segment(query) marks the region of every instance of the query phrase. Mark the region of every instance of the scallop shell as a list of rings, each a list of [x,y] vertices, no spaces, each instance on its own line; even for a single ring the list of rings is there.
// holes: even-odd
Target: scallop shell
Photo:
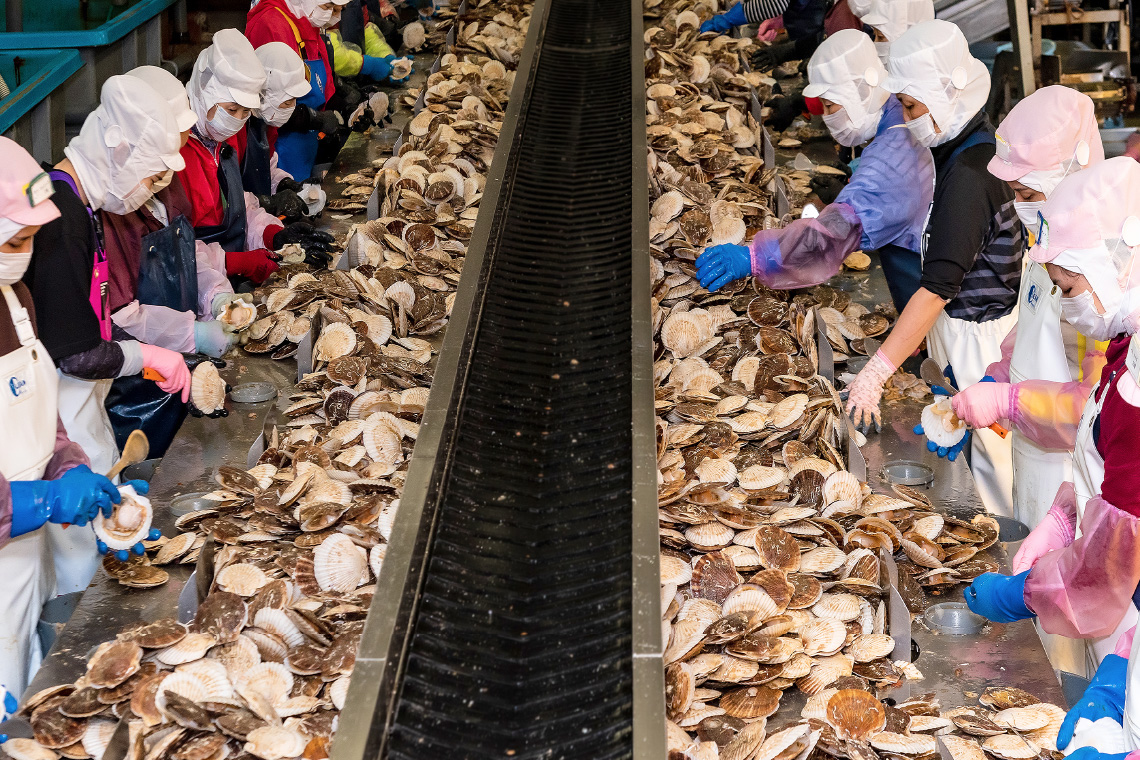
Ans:
[[[306,639],[296,625],[283,610],[271,608],[263,608],[258,610],[254,617],[254,625],[266,632],[275,635],[288,647],[295,647],[305,643]],[[261,651],[264,659],[265,652]]]
[[[1040,748],[1026,739],[1012,734],[1003,734],[986,738],[982,744],[982,749],[1003,760],[1025,760],[1036,757],[1040,752]],[[933,744],[933,737],[930,738]]]
[[[211,414],[224,408],[226,389],[225,381],[221,378],[215,365],[208,361],[203,361],[194,368],[191,379],[191,400],[195,408],[206,414]]]
[[[735,534],[734,530],[718,522],[713,522],[691,526],[684,531],[685,537],[693,547],[699,551],[711,551],[724,548],[731,544]]]
[[[299,757],[304,751],[308,741],[305,735],[293,730],[271,725],[256,728],[248,734],[244,746],[244,751],[263,760],[280,760]]]
[[[693,309],[686,312],[674,312],[666,319],[661,328],[660,335],[662,343],[676,356],[682,358],[691,356],[714,337],[714,324],[705,309]]]
[[[678,586],[683,585],[689,582],[692,576],[692,567],[689,563],[678,557],[669,555],[663,555],[660,559],[660,576],[662,584],[673,584]]]
[[[823,487],[823,499],[825,504],[831,504],[838,501],[845,501],[851,504],[853,510],[857,510],[862,502],[862,485],[854,475],[847,471],[839,470],[828,475]]]
[[[785,398],[776,404],[770,412],[770,420],[772,427],[782,431],[788,429],[802,417],[809,400],[808,396],[804,394],[794,394]]]
[[[243,695],[255,691],[272,704],[276,704],[289,696],[294,684],[294,676],[284,664],[273,662],[263,662],[254,666],[242,674],[241,680],[236,685],[238,692]]]
[[[352,353],[357,343],[356,334],[352,327],[342,322],[335,322],[324,326],[314,346],[314,358],[326,362]]]
[[[814,575],[823,575],[831,573],[843,566],[847,556],[845,552],[840,549],[830,546],[819,546],[800,555],[799,572]]]
[[[1031,706],[1008,708],[999,712],[993,717],[993,721],[1000,726],[1023,732],[1039,730],[1048,725],[1050,721],[1050,716],[1048,712],[1036,705]]]
[[[895,643],[892,637],[886,634],[866,634],[858,637],[852,642],[848,651],[857,663],[866,663],[890,655],[894,648]]]
[[[778,614],[778,607],[769,594],[760,586],[753,584],[743,584],[727,596],[721,608],[722,614],[727,616],[736,612],[748,612],[755,618],[763,620]]]
[[[201,633],[189,633],[175,644],[157,651],[154,656],[160,662],[167,665],[175,666],[190,662],[204,657],[207,651],[217,643],[215,637],[209,634]]]
[[[247,563],[236,563],[225,567],[218,573],[215,580],[219,588],[245,597],[251,597],[269,581],[268,576],[257,566]]]
[[[764,718],[774,713],[778,707],[782,692],[763,686],[749,686],[725,693],[721,698],[719,704],[726,714],[745,719],[751,719]]]
[[[237,330],[241,330],[252,324],[257,315],[257,308],[243,300],[238,300],[229,302],[223,312],[217,319]]]
[[[812,612],[818,617],[825,620],[835,620],[843,622],[852,621],[859,617],[861,599],[856,595],[845,593],[825,593],[812,608]]]
[[[956,417],[951,406],[949,397],[941,396],[933,403],[925,407],[921,414],[921,421],[925,436],[938,447],[951,447],[958,443],[965,435],[967,424]]]
[[[987,756],[981,748],[977,741],[963,737],[950,734],[940,736],[941,741],[949,752],[952,760],[987,760]]]
[[[881,732],[870,739],[871,745],[876,749],[897,754],[910,755],[925,755],[935,752],[937,748],[935,737],[927,735],[907,735],[890,732]]]
[[[798,570],[800,557],[798,543],[790,534],[776,526],[765,525],[759,527],[756,534],[754,547],[760,556],[762,564],[767,568],[791,572]]]
[[[350,677],[346,676],[337,679],[330,684],[327,690],[328,696],[334,707],[339,710],[343,710],[345,703],[350,683]]]
[[[846,639],[846,628],[840,620],[825,619],[811,622],[804,626],[800,633],[804,648],[804,652],[810,656],[834,653],[842,647]]]
[[[719,605],[723,603],[732,591],[739,586],[741,579],[732,560],[723,552],[713,551],[696,558],[689,573],[690,591],[694,597],[708,599]],[[682,581],[677,585],[683,585]]]
[[[321,590],[345,593],[353,591],[360,585],[368,570],[368,559],[366,551],[356,546],[348,536],[340,533],[334,533],[324,540],[313,552],[314,574]]]
[[[388,287],[385,292],[385,296],[388,300],[393,302],[407,310],[411,310],[414,305],[416,297],[414,288],[408,283],[404,281],[399,281]]]
[[[774,488],[784,482],[787,476],[783,469],[775,467],[769,467],[761,465],[751,465],[738,474],[739,485],[746,490],[763,490]]]
[[[671,221],[683,211],[684,207],[684,197],[678,190],[670,190],[659,197],[654,201],[651,207],[651,215],[660,222],[667,222]]]
[[[737,469],[730,459],[710,458],[705,459],[698,464],[694,471],[701,483],[716,483],[728,486],[734,484],[737,478]]]
[[[782,758],[795,757],[791,753],[792,749],[801,745],[806,749],[811,726],[804,724],[798,724],[781,731],[768,737],[761,746],[752,756],[752,760],[776,760],[776,758]]]
[[[54,751],[44,747],[32,739],[12,737],[8,739],[3,746],[4,753],[12,760],[57,760],[59,754]]]
[[[846,689],[838,691],[828,702],[826,710],[827,720],[835,730],[838,738],[859,741],[865,741],[882,730],[886,722],[886,712],[882,703],[868,692],[858,689]]]

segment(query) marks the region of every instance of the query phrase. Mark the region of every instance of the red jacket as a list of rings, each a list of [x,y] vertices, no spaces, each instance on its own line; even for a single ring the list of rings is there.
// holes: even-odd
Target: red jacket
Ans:
[[[318,58],[323,62],[326,73],[326,79],[324,96],[327,103],[335,92],[332,67],[326,46],[319,32],[308,19],[294,16],[284,0],[261,0],[248,12],[245,34],[255,49],[271,41],[281,41],[291,46],[306,61],[314,60]]]
[[[227,141],[235,150],[240,164],[244,166],[244,156],[248,142],[248,135],[246,127],[243,126],[242,129]],[[266,125],[266,133],[270,156],[275,152],[275,145],[278,132],[278,128]]]
[[[221,224],[224,216],[218,173],[218,160],[217,153],[220,149],[221,143],[217,144],[212,152],[192,133],[190,138],[180,152],[186,164],[186,168],[177,174],[180,180],[190,204],[191,212],[188,218],[194,228]]]

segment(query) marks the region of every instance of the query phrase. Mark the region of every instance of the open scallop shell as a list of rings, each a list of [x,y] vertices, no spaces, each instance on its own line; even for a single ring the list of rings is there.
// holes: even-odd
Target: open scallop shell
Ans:
[[[1037,756],[1040,752],[1040,748],[1028,740],[1012,734],[1004,734],[988,737],[982,744],[982,749],[1003,760],[1028,760]],[[933,744],[933,736],[930,740]]]
[[[834,694],[828,702],[826,710],[827,720],[835,730],[839,738],[860,741],[865,741],[882,730],[886,722],[886,712],[883,704],[868,692],[860,689],[843,689]]]
[[[955,415],[951,406],[949,397],[943,396],[924,408],[921,415],[921,421],[925,435],[931,442],[940,447],[951,447],[958,443],[964,437],[966,430],[966,423]]]
[[[352,353],[356,347],[356,334],[352,327],[342,322],[335,322],[325,326],[317,340],[314,346],[314,355],[317,360],[328,361]]]
[[[145,539],[149,533],[153,517],[153,507],[147,498],[138,494],[131,485],[119,486],[121,502],[115,506],[110,518],[105,518],[101,511],[97,514],[92,524],[94,531],[98,537],[110,550],[126,550]]]
[[[217,367],[209,361],[203,361],[196,366],[192,373],[191,380],[191,401],[195,408],[205,414],[211,414],[224,408],[224,404],[226,392],[226,383],[219,375]]]

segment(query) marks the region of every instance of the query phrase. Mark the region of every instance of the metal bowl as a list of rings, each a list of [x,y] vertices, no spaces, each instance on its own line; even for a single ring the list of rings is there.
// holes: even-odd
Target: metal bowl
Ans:
[[[928,466],[914,460],[894,460],[884,464],[880,471],[882,477],[892,484],[911,486],[924,486],[928,488],[934,483],[934,470]]]
[[[985,618],[970,611],[965,602],[942,602],[931,606],[924,614],[924,620],[928,627],[941,633],[953,635],[970,635],[978,633],[986,622]]]
[[[250,382],[234,386],[229,394],[232,401],[236,403],[258,403],[268,401],[279,395],[277,389],[273,384],[266,382]]]
[[[170,501],[170,510],[172,514],[181,516],[190,512],[214,507],[218,503],[214,500],[204,498],[208,492],[193,492],[178,496]]]

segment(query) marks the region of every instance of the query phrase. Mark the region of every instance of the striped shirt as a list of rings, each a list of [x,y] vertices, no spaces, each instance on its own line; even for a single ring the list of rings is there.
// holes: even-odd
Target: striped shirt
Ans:
[[[758,24],[768,19],[774,18],[782,15],[787,8],[789,0],[744,0],[743,5],[744,13],[749,23]]]
[[[993,129],[984,113],[979,113],[954,140],[933,149],[936,171],[936,184],[930,220],[927,226],[921,286],[948,301],[945,312],[953,318],[980,323],[1000,318],[1010,313],[1016,305],[1020,284],[1024,246],[1022,229],[1013,205],[1014,195],[1009,186],[989,173],[987,166],[995,151],[992,141],[974,145],[960,152],[954,160],[950,160],[955,149],[981,129],[992,133]]]

